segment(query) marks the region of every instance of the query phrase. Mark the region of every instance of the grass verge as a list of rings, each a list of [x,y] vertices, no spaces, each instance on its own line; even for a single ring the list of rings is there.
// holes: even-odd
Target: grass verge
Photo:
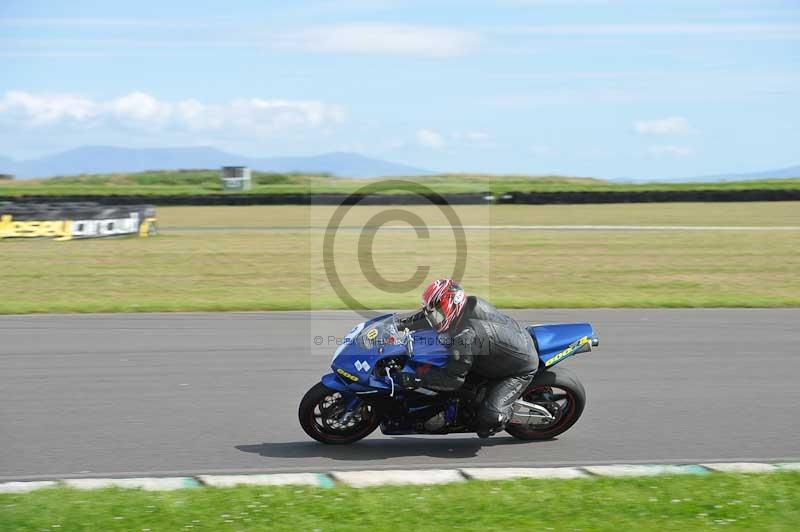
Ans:
[[[330,286],[321,249],[324,230],[333,213],[334,207],[257,207],[167,207],[157,210],[163,233],[157,237],[61,242],[39,240],[0,241],[0,313],[334,309],[347,307]],[[530,231],[467,229],[466,269],[461,279],[468,289],[506,308],[589,307],[800,307],[800,231]],[[753,203],[560,206],[457,206],[453,209],[465,224],[493,226],[524,224],[800,226],[800,206],[797,202]],[[348,229],[337,234],[333,260],[343,285],[363,304],[376,308],[410,308],[418,305],[418,288],[395,293],[370,285],[363,272],[373,270],[396,282],[410,278],[418,267],[429,266],[428,278],[453,273],[456,251],[451,230],[434,231],[424,239],[412,231],[377,230],[372,247],[374,266],[363,263],[362,231]],[[351,209],[342,224],[357,229],[387,208],[362,206]],[[432,226],[449,223],[435,206],[404,207]]]
[[[362,489],[342,488],[271,487],[205,488],[165,492],[111,489],[87,492],[62,488],[44,489],[26,494],[0,495],[0,529],[20,531],[49,530],[368,530],[630,530],[702,530],[719,528],[749,530],[796,531],[800,522],[800,473],[785,472],[762,475],[711,474],[703,476],[680,476],[619,479],[597,478],[553,481],[525,480],[494,482],[470,482],[425,487],[409,486]]]

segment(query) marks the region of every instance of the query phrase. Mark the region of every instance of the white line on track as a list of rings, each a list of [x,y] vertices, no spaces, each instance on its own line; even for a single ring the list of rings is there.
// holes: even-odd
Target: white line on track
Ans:
[[[459,227],[465,230],[539,231],[674,231],[678,232],[703,231],[800,231],[800,226],[709,226],[665,225],[659,226],[637,225],[464,225]],[[326,226],[214,226],[202,227],[176,226],[161,229],[166,233],[175,232],[213,232],[236,231],[260,232],[317,230],[327,230]],[[453,227],[446,225],[414,226],[407,225],[385,226],[340,226],[335,230],[339,231],[388,230],[393,231],[444,230],[451,231]]]
[[[603,231],[776,231],[800,231],[800,226],[656,226],[634,225],[465,225],[461,228],[468,230],[550,230],[561,231],[580,230]],[[414,230],[418,228],[409,226],[391,226],[383,228],[394,230]],[[451,226],[428,226],[428,229],[439,230],[451,229]]]

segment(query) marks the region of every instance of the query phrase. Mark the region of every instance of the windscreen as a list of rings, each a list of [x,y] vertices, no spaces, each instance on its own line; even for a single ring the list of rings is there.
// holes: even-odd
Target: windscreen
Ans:
[[[364,327],[363,331],[358,335],[358,344],[365,349],[369,349],[386,345],[400,344],[404,344],[406,340],[406,336],[404,332],[398,331],[394,314],[383,319],[374,322]]]

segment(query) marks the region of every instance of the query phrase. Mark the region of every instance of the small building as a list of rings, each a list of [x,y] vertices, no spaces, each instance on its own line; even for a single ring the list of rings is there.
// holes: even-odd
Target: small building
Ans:
[[[243,191],[250,190],[251,186],[251,171],[249,167],[243,166],[223,166],[221,172],[221,183],[223,191]]]

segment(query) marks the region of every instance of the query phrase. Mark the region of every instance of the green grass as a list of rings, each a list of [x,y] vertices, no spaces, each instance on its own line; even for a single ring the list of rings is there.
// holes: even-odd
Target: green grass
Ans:
[[[473,174],[444,174],[404,178],[418,184],[417,190],[431,189],[439,193],[533,191],[537,192],[592,191],[707,190],[788,189],[800,189],[800,178],[778,179],[716,183],[616,183],[599,179],[561,176],[487,175]],[[209,194],[220,193],[218,170],[181,170],[70,176],[28,180],[0,180],[0,196],[41,195],[100,195],[117,194],[168,195]],[[350,193],[367,184],[381,181],[373,180],[338,178],[323,174],[281,173],[254,172],[252,193],[264,194],[299,193]]]
[[[334,207],[254,207],[174,207],[157,209],[163,234],[155,237],[59,242],[44,240],[0,241],[0,313],[323,309],[347,308],[329,284],[322,261],[322,230],[334,212]],[[470,290],[503,307],[800,307],[800,231],[663,231],[641,232],[611,231],[547,231],[467,230],[467,267],[461,282]],[[559,206],[459,206],[454,210],[465,223],[478,225],[539,224],[600,224],[800,226],[800,204],[791,202],[768,203],[678,204]],[[419,266],[430,265],[429,278],[452,273],[456,251],[450,231],[431,231],[428,238],[420,238],[412,231],[381,231],[377,232],[374,247],[375,268],[386,278],[397,281],[409,278]],[[337,234],[334,261],[344,286],[363,303],[374,308],[411,308],[419,304],[419,287],[394,294],[370,285],[358,264],[359,231],[345,231]],[[367,206],[351,209],[343,224],[359,227],[386,208]],[[448,223],[435,206],[409,207],[431,226]],[[265,227],[282,227],[286,230],[261,230]],[[229,229],[204,231],[215,226]]]
[[[554,481],[526,480],[495,482],[470,482],[426,487],[411,486],[370,488],[244,487],[224,489],[202,488],[163,493],[113,489],[85,492],[65,488],[43,489],[28,494],[0,495],[0,529],[12,531],[57,530],[212,530],[452,530],[608,530],[675,531],[717,529],[795,531],[800,525],[800,474],[787,472],[764,475],[710,474],[706,476],[681,476],[622,479],[598,478]]]

